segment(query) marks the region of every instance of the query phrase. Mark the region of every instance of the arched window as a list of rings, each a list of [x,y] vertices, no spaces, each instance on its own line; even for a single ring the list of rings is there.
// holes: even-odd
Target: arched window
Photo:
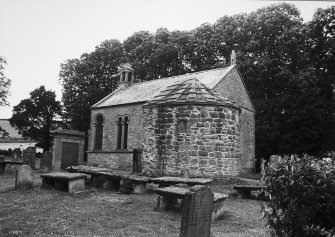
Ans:
[[[187,124],[185,120],[180,120],[179,122],[178,120],[177,128],[177,132],[180,133],[187,133]]]
[[[126,79],[126,71],[123,71],[122,74],[121,80],[123,83]]]
[[[128,72],[128,82],[131,82],[132,78],[132,72]]]
[[[122,117],[118,117],[116,122],[117,126],[117,144],[116,148],[119,149],[127,149],[128,147],[128,131],[129,117],[127,116]]]
[[[121,149],[122,145],[122,117],[118,117],[117,124],[117,149]]]
[[[103,124],[104,120],[102,115],[100,114],[96,116],[95,123],[96,127],[95,128],[95,144],[94,148],[98,150],[100,150],[102,149],[103,135]]]
[[[128,118],[126,115],[124,118],[124,122],[123,123],[124,127],[123,142],[123,149],[127,149],[128,132]]]

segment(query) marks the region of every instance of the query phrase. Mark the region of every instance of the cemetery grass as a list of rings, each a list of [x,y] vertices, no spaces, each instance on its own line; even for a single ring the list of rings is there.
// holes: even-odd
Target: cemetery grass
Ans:
[[[179,236],[181,217],[176,211],[158,212],[153,210],[156,204],[157,196],[153,194],[141,194],[127,195],[88,186],[84,192],[73,194],[55,190],[41,189],[40,173],[34,173],[34,189],[27,191],[18,191],[14,189],[15,175],[11,174],[0,176],[0,236],[113,236],[117,237],[132,236],[151,236],[168,237]],[[270,236],[260,211],[260,201],[239,199],[234,196],[225,201],[225,212],[219,219],[212,222],[211,237],[228,236]],[[228,180],[212,184],[211,187],[215,192],[232,193],[232,183],[242,183],[246,181],[236,180]]]

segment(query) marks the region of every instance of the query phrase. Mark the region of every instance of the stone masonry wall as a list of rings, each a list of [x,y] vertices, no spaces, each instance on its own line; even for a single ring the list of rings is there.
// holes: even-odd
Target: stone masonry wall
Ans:
[[[129,170],[132,165],[132,153],[133,149],[138,149],[143,147],[143,110],[142,108],[143,104],[134,104],[128,105],[93,109],[91,113],[91,127],[89,135],[88,164],[93,164],[112,168]],[[129,118],[128,133],[128,146],[126,151],[118,151],[116,148],[117,144],[117,129],[116,120],[118,116],[125,116],[126,114]],[[101,151],[94,151],[95,128],[94,124],[94,120],[97,114],[101,114],[104,116],[103,133],[103,142]]]
[[[133,152],[127,153],[116,153],[104,152],[106,153],[101,152],[98,152],[94,153],[88,153],[88,165],[98,166],[101,167],[105,167],[113,169],[126,170],[131,171],[132,169]]]
[[[172,176],[180,176],[186,169],[191,177],[208,177],[219,178],[225,176],[238,176],[240,167],[240,143],[239,120],[239,110],[220,106],[198,106],[186,105],[174,107],[169,106],[159,107],[150,107],[144,108],[144,125],[145,129],[143,161],[143,173],[149,175],[158,176],[162,174]],[[181,121],[186,121],[186,133],[179,133],[178,125]]]
[[[213,89],[220,94],[225,97],[231,100],[236,102],[241,108],[240,124],[241,142],[241,173],[253,172],[252,171],[254,167],[255,159],[255,114],[254,109],[244,85],[238,72],[237,67],[235,67],[227,74],[225,78],[218,83]]]

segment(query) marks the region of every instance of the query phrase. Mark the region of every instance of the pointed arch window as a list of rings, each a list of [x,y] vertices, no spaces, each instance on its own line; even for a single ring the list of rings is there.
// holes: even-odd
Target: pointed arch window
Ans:
[[[117,145],[116,147],[118,150],[123,149],[127,149],[128,147],[128,134],[129,118],[128,116],[124,116],[124,117],[119,116],[117,119],[116,123],[117,127]]]
[[[103,138],[103,127],[104,119],[102,115],[100,114],[96,116],[95,121],[95,140],[94,149],[99,150],[103,149],[102,148]]]

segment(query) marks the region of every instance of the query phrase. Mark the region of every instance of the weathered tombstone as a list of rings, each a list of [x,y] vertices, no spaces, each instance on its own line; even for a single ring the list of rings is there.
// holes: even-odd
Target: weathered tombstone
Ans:
[[[20,156],[21,158],[21,152],[20,148],[15,148],[12,152],[12,158],[15,160],[19,158]]]
[[[33,169],[35,169],[36,155],[36,148],[34,147],[28,147],[27,149],[23,151],[23,164],[26,165],[31,165],[29,166]]]
[[[19,167],[16,173],[16,175],[15,188],[18,189],[24,190],[31,189],[33,186],[33,172],[30,166],[26,165],[23,165]]]
[[[142,171],[142,157],[143,151],[140,149],[134,149],[133,152],[133,167],[132,172],[135,173],[141,173]]]
[[[52,169],[52,153],[50,152],[46,152],[42,155],[41,162],[41,166],[40,168],[46,171],[51,171]]]
[[[180,233],[180,237],[210,237],[210,233],[213,207],[214,196],[212,192],[208,187],[200,185],[196,185],[191,188],[185,195],[183,207],[181,226]]]

